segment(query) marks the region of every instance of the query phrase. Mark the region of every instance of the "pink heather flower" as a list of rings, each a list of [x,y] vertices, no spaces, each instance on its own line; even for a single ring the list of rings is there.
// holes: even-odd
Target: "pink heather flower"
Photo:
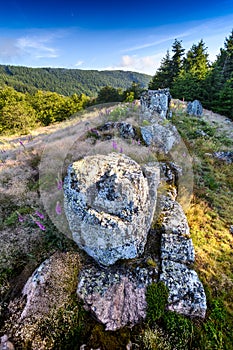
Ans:
[[[62,214],[62,210],[61,206],[59,202],[57,202],[56,207],[55,209],[57,214],[60,215]]]
[[[120,153],[123,153],[123,148],[121,146],[120,151]]]
[[[18,214],[18,221],[22,223],[23,221],[24,223],[24,219],[22,215],[20,214]]]
[[[113,149],[117,150],[117,145],[116,140],[115,142],[113,139],[112,144]]]
[[[140,140],[138,140],[138,145],[140,145]]]
[[[62,190],[63,183],[62,180],[57,180],[57,188],[58,190]]]
[[[39,228],[43,231],[47,230],[46,229],[45,226],[38,221],[35,221],[35,222]]]
[[[22,145],[25,149],[25,147],[22,141],[20,139],[19,141],[20,145]]]
[[[38,211],[36,211],[35,214],[36,215],[41,219],[44,219],[44,215]]]

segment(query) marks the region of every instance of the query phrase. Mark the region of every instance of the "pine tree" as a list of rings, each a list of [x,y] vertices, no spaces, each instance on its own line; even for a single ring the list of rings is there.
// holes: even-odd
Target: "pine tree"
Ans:
[[[171,86],[172,80],[173,79],[172,72],[172,65],[169,50],[168,50],[165,57],[161,60],[161,64],[154,76],[149,84],[149,89],[154,90],[166,88]]]
[[[229,78],[233,77],[233,29],[230,35],[228,39],[227,37],[225,40],[224,47],[225,45],[225,59],[223,69],[223,75],[225,79],[226,80],[231,79]]]
[[[186,49],[182,48],[182,41],[175,39],[174,44],[173,42],[172,49],[173,55],[171,61],[171,68],[172,72],[173,80],[177,77],[182,68],[183,61],[183,57],[185,50]]]
[[[184,67],[185,71],[190,73],[194,76],[199,79],[203,79],[205,78],[207,74],[209,69],[209,65],[207,49],[205,46],[205,44],[202,39],[197,45],[193,43],[192,47],[187,53],[186,57],[184,61]]]

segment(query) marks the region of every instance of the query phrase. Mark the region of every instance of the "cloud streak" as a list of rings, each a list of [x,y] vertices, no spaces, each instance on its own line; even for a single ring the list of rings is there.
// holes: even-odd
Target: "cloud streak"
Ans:
[[[104,68],[104,70],[122,70],[135,71],[148,74],[154,74],[159,65],[161,57],[161,54],[155,54],[157,55],[152,55],[142,56],[140,57],[136,55],[123,55],[121,58],[120,62],[116,64],[109,67]]]

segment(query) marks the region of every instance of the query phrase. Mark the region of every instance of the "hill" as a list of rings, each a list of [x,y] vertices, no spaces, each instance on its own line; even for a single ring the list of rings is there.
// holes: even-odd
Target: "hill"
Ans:
[[[68,96],[75,93],[79,94],[83,93],[89,96],[96,96],[99,90],[103,87],[107,85],[117,88],[126,89],[130,87],[133,81],[140,84],[143,88],[146,87],[151,79],[151,76],[135,72],[118,70],[114,71],[83,70],[77,69],[53,68],[32,68],[20,66],[0,65],[0,86],[7,85],[12,87],[21,92],[34,92],[39,89],[49,91],[56,92],[60,94]]]

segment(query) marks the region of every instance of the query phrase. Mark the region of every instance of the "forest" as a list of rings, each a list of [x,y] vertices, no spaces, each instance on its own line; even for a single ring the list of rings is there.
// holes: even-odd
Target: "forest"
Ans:
[[[224,46],[220,51],[215,61],[211,63],[209,61],[208,49],[202,39],[197,44],[193,44],[186,54],[181,41],[175,39],[171,49],[172,53],[168,50],[159,67],[149,84],[150,90],[169,87],[173,98],[182,99],[188,101],[197,99],[201,101],[202,105],[206,108],[218,113],[225,115],[233,119],[233,29],[228,38],[225,39]]]
[[[82,93],[91,97],[96,97],[100,89],[105,86],[111,86],[118,89],[127,89],[133,81],[141,85],[146,88],[151,78],[149,75],[128,71],[109,71],[87,70],[74,69],[54,68],[33,68],[18,66],[0,65],[0,86],[6,85],[11,87],[20,92],[24,92],[34,93],[38,90],[42,90],[56,92],[62,95],[69,96],[75,93],[78,94],[82,94]]]

